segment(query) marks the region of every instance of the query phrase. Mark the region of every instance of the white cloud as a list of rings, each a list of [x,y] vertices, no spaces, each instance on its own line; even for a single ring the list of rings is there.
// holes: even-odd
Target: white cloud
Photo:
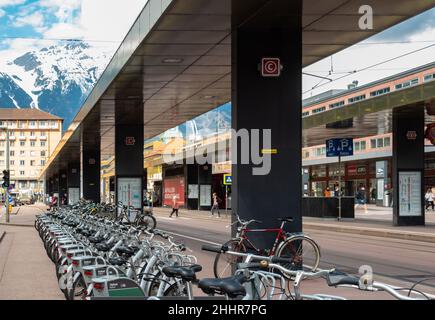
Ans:
[[[79,26],[73,24],[63,23],[58,23],[54,25],[51,28],[44,32],[44,38],[51,39],[82,39],[83,37],[83,29]]]
[[[14,23],[14,26],[19,27],[26,26],[24,25],[29,25],[35,28],[39,28],[44,26],[44,17],[42,13],[38,11],[31,14],[23,16],[17,17]]]
[[[0,7],[12,6],[17,5],[23,4],[26,0],[0,0]]]
[[[2,9],[0,9],[0,18],[4,16],[5,16],[6,12]]]
[[[125,36],[143,7],[144,7],[148,0],[125,0],[121,1],[117,0],[83,0],[82,5],[81,24],[85,32],[84,38],[107,41],[121,41]]]

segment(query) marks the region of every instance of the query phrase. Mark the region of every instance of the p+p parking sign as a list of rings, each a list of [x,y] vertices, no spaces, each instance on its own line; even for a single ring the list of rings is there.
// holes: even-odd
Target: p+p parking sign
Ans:
[[[341,138],[337,139],[331,139],[326,141],[326,153],[327,157],[341,157],[352,156],[354,155],[353,140],[352,138]]]

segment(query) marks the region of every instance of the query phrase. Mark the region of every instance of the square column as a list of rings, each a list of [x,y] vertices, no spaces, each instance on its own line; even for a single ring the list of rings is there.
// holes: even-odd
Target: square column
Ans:
[[[393,214],[393,221],[395,226],[414,226],[425,225],[424,196],[424,141],[425,111],[423,105],[411,105],[406,107],[393,110]]]
[[[100,138],[99,133],[87,132],[83,128],[81,140],[81,161],[80,165],[81,167],[80,190],[81,198],[98,203],[100,202],[100,182],[101,166],[100,143]]]
[[[233,0],[232,5],[233,14],[232,32],[232,126],[236,131],[247,130],[249,134],[249,141],[240,139],[234,147],[236,140],[233,136],[233,174],[232,205],[233,211],[246,220],[255,219],[264,222],[254,227],[274,228],[280,226],[279,218],[294,217],[294,222],[287,224],[287,231],[302,231],[302,225],[302,154],[302,113],[301,109],[302,101],[302,1],[273,0],[269,1],[239,1]],[[277,77],[262,75],[261,66],[263,58],[279,58],[283,69]],[[259,167],[253,163],[253,154],[263,157],[271,157],[270,172],[264,175],[255,175],[253,169]],[[270,248],[276,234],[258,236],[255,244],[261,247]],[[247,150],[250,155],[249,164],[243,164],[242,154]],[[271,133],[271,145],[267,146],[264,135],[269,129]],[[260,129],[260,140],[253,134],[255,129]],[[234,155],[236,149],[238,157],[237,162]]]
[[[135,103],[132,102],[118,103],[115,107],[115,184],[116,202],[121,202],[125,205],[129,205],[141,210],[143,209],[143,197],[144,181],[144,126],[143,122],[144,116],[144,112],[142,104],[136,101]]]

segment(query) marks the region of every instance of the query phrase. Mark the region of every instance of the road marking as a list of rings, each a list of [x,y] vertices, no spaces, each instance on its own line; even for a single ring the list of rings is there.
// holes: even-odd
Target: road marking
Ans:
[[[192,218],[188,218],[182,217],[176,218],[162,217],[158,217],[158,219],[166,220],[171,221],[176,221],[177,219],[186,220],[192,220]]]
[[[192,240],[209,244],[214,245],[220,246],[222,245],[221,243],[217,243],[202,239],[194,237],[187,236],[185,235],[179,234],[172,232],[166,231],[164,232],[172,235],[181,237]]]

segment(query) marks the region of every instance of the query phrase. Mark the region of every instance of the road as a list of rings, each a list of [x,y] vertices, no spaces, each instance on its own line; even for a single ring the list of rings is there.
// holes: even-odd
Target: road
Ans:
[[[348,273],[357,274],[360,266],[365,265],[371,266],[374,271],[376,280],[390,283],[396,285],[409,287],[409,285],[429,277],[435,277],[435,244],[429,243],[358,235],[337,233],[337,232],[313,230],[303,230],[311,236],[320,244],[322,256],[320,268],[330,268],[334,267]],[[170,232],[179,240],[185,242],[187,246],[191,248],[198,257],[199,263],[203,265],[207,276],[211,274],[214,255],[200,250],[202,244],[222,244],[230,238],[230,230],[227,226],[228,222],[219,219],[211,220],[188,218],[170,218],[158,215],[158,228]],[[425,289],[435,294],[435,279],[428,281]]]

